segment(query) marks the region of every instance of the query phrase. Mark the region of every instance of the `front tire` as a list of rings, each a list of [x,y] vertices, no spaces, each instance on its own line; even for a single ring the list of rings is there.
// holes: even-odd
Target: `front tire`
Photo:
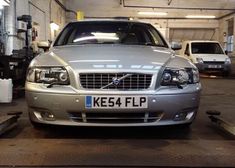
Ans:
[[[231,71],[223,71],[222,74],[224,77],[228,77],[231,73]]]

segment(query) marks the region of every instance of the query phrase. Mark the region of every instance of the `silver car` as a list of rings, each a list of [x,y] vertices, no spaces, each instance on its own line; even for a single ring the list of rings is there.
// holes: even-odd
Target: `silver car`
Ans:
[[[196,115],[199,105],[201,85],[199,81],[199,76],[197,68],[186,59],[176,56],[174,52],[158,31],[150,24],[131,21],[104,20],[100,21],[85,21],[69,23],[62,31],[56,39],[49,52],[37,56],[30,64],[27,75],[26,88],[26,96],[30,119],[33,125],[38,126],[45,124],[81,126],[148,126],[171,125],[181,124],[188,125],[193,121]]]

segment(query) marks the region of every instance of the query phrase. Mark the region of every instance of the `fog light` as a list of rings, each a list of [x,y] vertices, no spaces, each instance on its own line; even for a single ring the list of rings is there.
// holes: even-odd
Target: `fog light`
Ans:
[[[51,113],[47,111],[45,112],[41,112],[41,115],[44,120],[53,121],[55,120],[55,116]]]
[[[179,112],[181,113],[177,113],[175,116],[174,120],[177,121],[181,121],[186,119],[187,113],[188,112]]]

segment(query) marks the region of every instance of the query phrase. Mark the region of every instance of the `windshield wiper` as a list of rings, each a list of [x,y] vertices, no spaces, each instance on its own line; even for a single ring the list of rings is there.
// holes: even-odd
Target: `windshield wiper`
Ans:
[[[168,48],[168,46],[166,45],[156,44],[153,46],[160,47]]]
[[[143,43],[139,43],[142,45],[150,46],[163,47],[167,47],[165,45],[157,44],[155,44],[151,42],[147,42]]]
[[[168,46],[160,44],[155,44],[151,42],[144,42],[142,43],[137,43],[140,45],[152,46],[159,47],[163,47],[168,48]]]
[[[99,44],[117,44],[114,42],[98,42],[100,43],[96,43]]]
[[[80,43],[76,42],[78,43],[74,42],[75,43],[70,43],[66,45],[80,45],[93,44],[97,44],[99,43],[86,42],[78,42]]]
[[[139,45],[148,46],[161,47],[167,48],[169,47],[165,45],[155,44],[154,44],[150,42],[145,42],[147,43],[122,43],[120,44],[129,45]]]

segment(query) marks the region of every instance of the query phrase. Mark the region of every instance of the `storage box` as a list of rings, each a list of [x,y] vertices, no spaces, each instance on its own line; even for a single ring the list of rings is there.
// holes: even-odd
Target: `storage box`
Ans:
[[[8,103],[12,102],[13,88],[12,79],[0,79],[0,103]]]

